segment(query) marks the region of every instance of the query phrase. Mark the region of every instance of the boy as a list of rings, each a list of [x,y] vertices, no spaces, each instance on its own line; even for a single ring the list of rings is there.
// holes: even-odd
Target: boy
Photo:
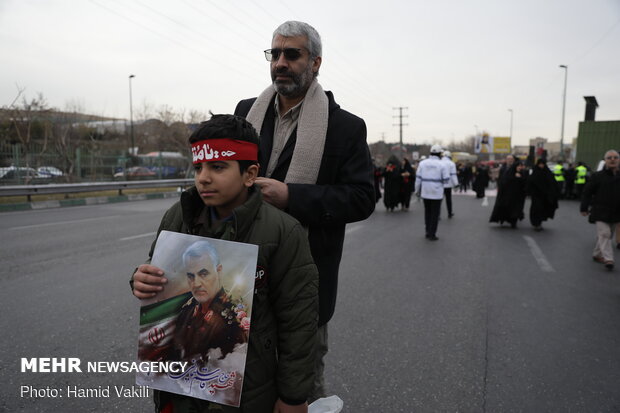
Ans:
[[[192,150],[195,173],[195,186],[181,194],[181,199],[164,214],[158,231],[167,230],[258,245],[259,247],[252,320],[240,408],[235,408],[185,396],[159,391],[154,392],[157,412],[209,412],[288,413],[307,412],[307,398],[312,388],[318,311],[318,273],[311,256],[306,234],[300,224],[287,214],[262,201],[261,191],[253,184],[259,172],[258,157],[258,135],[251,125],[242,118],[231,115],[213,115],[209,121],[202,123],[189,139]],[[144,263],[136,269],[131,281],[133,293],[139,299],[150,298],[163,289],[167,280],[161,269]]]

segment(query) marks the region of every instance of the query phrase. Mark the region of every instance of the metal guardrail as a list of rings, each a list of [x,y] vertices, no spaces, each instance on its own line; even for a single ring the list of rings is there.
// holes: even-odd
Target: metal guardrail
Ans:
[[[65,194],[102,191],[117,190],[119,195],[122,195],[122,191],[126,189],[156,188],[171,187],[186,187],[194,184],[194,179],[171,179],[167,180],[154,180],[132,181],[104,182],[79,183],[71,184],[48,184],[26,185],[0,186],[0,196],[27,196],[29,203],[32,195],[49,194]]]

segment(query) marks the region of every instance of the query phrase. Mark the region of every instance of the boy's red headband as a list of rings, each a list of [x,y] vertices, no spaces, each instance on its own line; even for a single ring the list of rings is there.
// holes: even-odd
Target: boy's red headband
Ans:
[[[236,160],[241,160],[258,161],[258,145],[253,143],[229,138],[223,139],[211,139],[194,142],[191,146],[193,160],[193,164],[205,162]]]

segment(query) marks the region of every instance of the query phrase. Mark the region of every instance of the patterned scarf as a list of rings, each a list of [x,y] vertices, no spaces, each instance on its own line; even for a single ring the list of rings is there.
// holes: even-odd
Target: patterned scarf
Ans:
[[[284,183],[315,184],[317,179],[323,153],[327,130],[328,120],[328,99],[319,83],[314,79],[306,94],[302,104],[302,108],[297,127],[297,137],[291,162]],[[271,85],[257,97],[246,118],[260,134],[265,115],[275,93],[275,88]]]

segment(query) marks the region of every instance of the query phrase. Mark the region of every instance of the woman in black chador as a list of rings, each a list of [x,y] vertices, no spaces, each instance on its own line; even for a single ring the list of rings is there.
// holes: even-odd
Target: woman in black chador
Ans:
[[[485,194],[485,189],[487,188],[489,181],[489,172],[487,167],[481,164],[478,164],[475,169],[476,169],[474,175],[474,180],[472,186],[473,189],[476,193],[476,198],[484,198]]]
[[[490,222],[498,222],[501,224],[505,221],[510,223],[512,228],[516,228],[517,220],[522,220],[524,216],[523,211],[526,193],[525,191],[526,183],[525,168],[522,162],[516,161],[507,172],[502,175],[501,182],[498,180],[498,191]]]
[[[556,182],[552,172],[548,168],[545,160],[539,159],[536,163],[532,173],[528,178],[526,187],[527,193],[531,196],[530,219],[535,231],[540,231],[543,229],[541,224],[548,219],[553,219],[555,211],[558,207],[558,191]]]
[[[415,172],[411,164],[407,158],[404,158],[402,163],[401,176],[400,197],[400,201],[402,210],[407,211],[409,210],[411,195],[413,191],[414,187],[415,179]]]
[[[389,211],[393,211],[398,206],[400,187],[402,181],[400,163],[396,156],[392,155],[388,160],[388,161],[383,174],[384,178],[384,196],[383,196],[385,208]]]

